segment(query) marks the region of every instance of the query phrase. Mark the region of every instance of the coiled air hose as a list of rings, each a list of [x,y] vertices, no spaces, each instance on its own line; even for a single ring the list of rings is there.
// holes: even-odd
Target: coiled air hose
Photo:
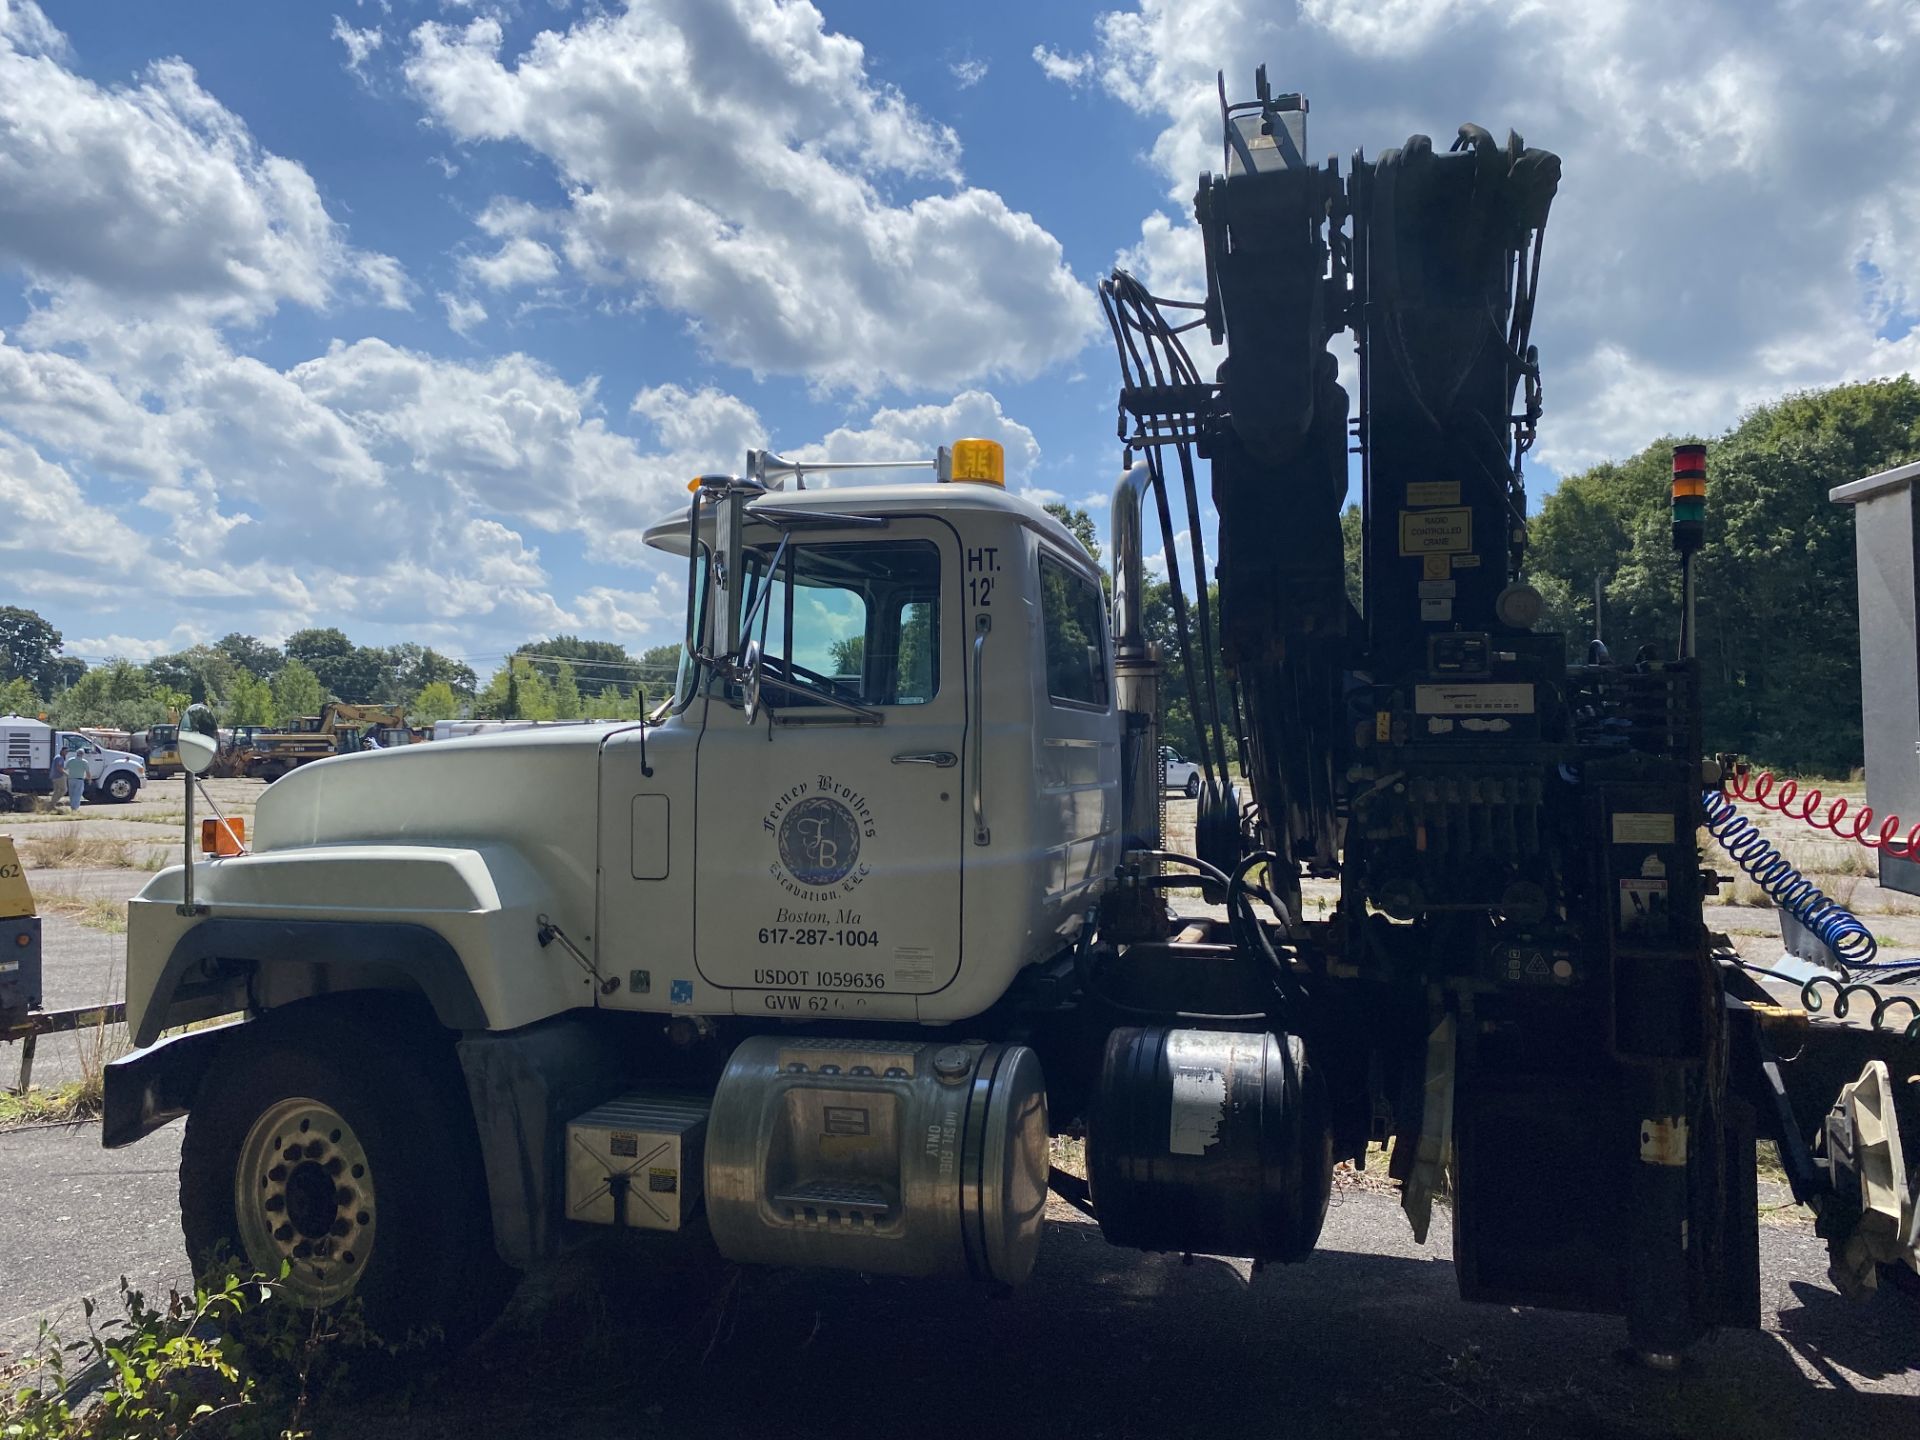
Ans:
[[[1803,876],[1727,797],[1714,789],[1702,793],[1708,830],[1729,855],[1780,908],[1790,914],[1828,947],[1845,968],[1866,967],[1874,961],[1878,946],[1872,934],[1860,920]]]

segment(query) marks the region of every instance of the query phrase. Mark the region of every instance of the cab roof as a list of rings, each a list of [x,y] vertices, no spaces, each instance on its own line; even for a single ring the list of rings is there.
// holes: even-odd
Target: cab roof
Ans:
[[[853,515],[896,515],[965,512],[997,514],[1044,534],[1069,555],[1084,561],[1089,572],[1097,575],[1098,567],[1069,529],[1037,503],[994,484],[963,481],[879,484],[853,484],[804,490],[772,490],[746,503],[749,519],[759,510],[838,513]],[[687,519],[685,512],[647,527],[642,536],[648,546],[681,556],[686,554]],[[712,513],[710,509],[702,515],[702,537],[711,539]],[[770,521],[766,528],[770,534],[778,532]]]

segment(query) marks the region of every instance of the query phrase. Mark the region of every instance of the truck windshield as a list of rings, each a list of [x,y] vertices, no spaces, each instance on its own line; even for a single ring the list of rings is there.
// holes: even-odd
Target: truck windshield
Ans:
[[[705,625],[705,614],[711,557],[699,567],[699,582],[694,594],[689,599],[691,611],[686,633],[695,639],[693,647],[683,639],[675,681],[672,710],[676,714],[690,703],[699,686],[699,665],[694,652]]]

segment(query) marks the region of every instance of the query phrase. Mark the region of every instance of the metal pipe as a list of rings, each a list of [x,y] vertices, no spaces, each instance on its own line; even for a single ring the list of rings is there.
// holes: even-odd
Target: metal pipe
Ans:
[[[1152,482],[1150,467],[1141,462],[1128,468],[1114,488],[1111,505],[1112,617],[1115,693],[1123,725],[1121,791],[1123,836],[1128,851],[1158,852],[1162,845],[1161,800],[1162,778],[1159,752],[1158,703],[1159,655],[1144,631],[1144,541],[1143,502]],[[1157,873],[1160,867],[1157,858],[1146,859],[1146,873]]]
[[[1142,619],[1144,580],[1144,542],[1143,501],[1151,482],[1151,472],[1144,462],[1131,465],[1121,476],[1112,494],[1111,525],[1113,603],[1112,620],[1116,655],[1125,656],[1136,651],[1144,656],[1146,643]]]

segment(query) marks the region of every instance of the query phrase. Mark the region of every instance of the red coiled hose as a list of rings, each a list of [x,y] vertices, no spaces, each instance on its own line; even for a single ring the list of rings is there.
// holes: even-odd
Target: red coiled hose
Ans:
[[[1728,788],[1737,797],[1868,847],[1903,859],[1920,860],[1920,824],[1915,824],[1901,838],[1901,817],[1889,813],[1874,830],[1875,810],[1863,802],[1856,811],[1845,796],[1834,797],[1821,812],[1822,790],[1812,786],[1803,793],[1794,779],[1777,780],[1771,772],[1763,772],[1756,778],[1743,767],[1732,767],[1727,777]]]

